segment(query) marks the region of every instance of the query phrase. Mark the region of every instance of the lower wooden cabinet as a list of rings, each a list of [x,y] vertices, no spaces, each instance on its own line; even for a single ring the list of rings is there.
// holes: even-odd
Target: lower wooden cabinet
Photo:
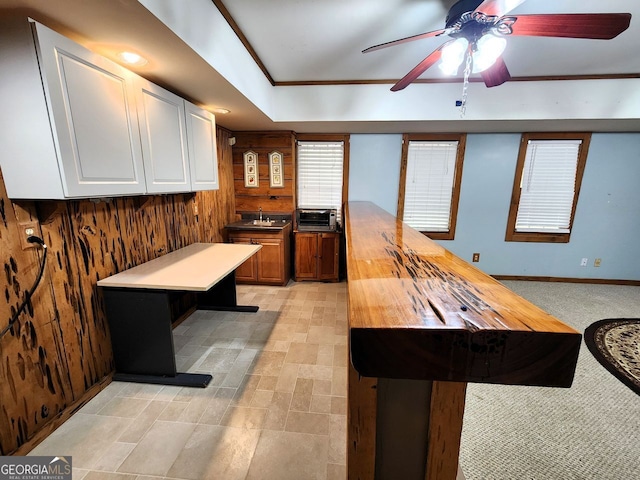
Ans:
[[[290,239],[291,227],[287,226],[283,230],[275,232],[257,231],[231,231],[228,236],[230,243],[261,244],[262,248],[254,255],[236,269],[236,283],[278,285],[286,285],[291,277],[290,246]]]
[[[337,282],[339,279],[339,244],[340,234],[336,232],[297,232],[294,234],[295,252],[295,261],[294,259],[295,270],[294,277],[296,281],[308,280],[329,281]]]

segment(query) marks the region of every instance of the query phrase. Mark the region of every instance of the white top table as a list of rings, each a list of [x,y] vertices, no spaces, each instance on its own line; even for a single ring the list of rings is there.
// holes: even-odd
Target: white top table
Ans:
[[[232,244],[220,243],[195,243],[114,275],[98,281],[97,285],[101,287],[114,287],[148,289],[196,291],[206,291],[230,273],[259,250],[263,245]]]

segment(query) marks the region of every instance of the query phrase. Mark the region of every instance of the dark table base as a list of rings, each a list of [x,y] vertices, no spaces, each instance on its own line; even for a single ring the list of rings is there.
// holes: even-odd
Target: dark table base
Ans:
[[[116,373],[113,378],[114,381],[155,384],[192,387],[199,387],[204,388],[209,384],[212,379],[212,375],[207,374],[177,373],[173,376],[162,376]]]
[[[204,310],[230,311],[243,312],[258,312],[259,306],[241,306],[237,304],[236,283],[235,270],[205,292],[199,292],[197,295],[197,308]]]
[[[170,303],[170,295],[175,294],[176,290],[162,290],[113,287],[115,288],[103,288],[106,310],[111,336],[116,373],[113,380],[145,383],[199,387],[205,388],[213,376],[205,374],[179,373],[176,368],[172,329],[173,318]],[[197,293],[198,309],[246,312],[258,312],[258,306],[237,306],[235,270],[207,291]]]

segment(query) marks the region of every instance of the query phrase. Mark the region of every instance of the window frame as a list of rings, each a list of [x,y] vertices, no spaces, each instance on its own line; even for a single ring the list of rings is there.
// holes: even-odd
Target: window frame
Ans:
[[[350,143],[349,145],[350,134],[306,134],[298,133],[295,138],[294,145],[295,148],[293,157],[295,162],[294,169],[295,180],[294,181],[294,194],[295,208],[299,209],[298,202],[298,142],[343,142],[343,161],[342,184],[342,203],[340,209],[344,209],[344,203],[348,200],[349,159]],[[340,219],[343,219],[342,214]]]
[[[404,213],[404,207],[406,191],[406,180],[409,145],[410,141],[431,141],[435,142],[440,141],[445,142],[458,141],[456,156],[454,178],[452,188],[452,196],[450,209],[449,232],[420,231],[425,235],[434,240],[454,240],[456,227],[463,170],[463,164],[466,147],[466,133],[444,133],[442,134],[403,134],[398,200],[397,211],[397,218],[403,221]]]
[[[533,133],[522,133],[515,173],[506,232],[505,241],[518,242],[568,243],[570,239],[583,176],[591,138],[591,132],[571,132],[567,133],[551,132],[537,132]],[[576,169],[575,188],[568,233],[522,232],[516,232],[516,223],[521,193],[521,183],[529,140],[582,140],[579,148]]]

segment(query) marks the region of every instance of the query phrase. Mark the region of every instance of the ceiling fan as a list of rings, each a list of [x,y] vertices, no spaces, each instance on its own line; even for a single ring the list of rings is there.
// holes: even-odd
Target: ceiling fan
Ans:
[[[512,36],[534,36],[597,39],[612,39],[629,28],[631,13],[543,14],[513,15],[505,15],[526,0],[460,0],[451,7],[446,18],[445,28],[416,35],[373,46],[362,51],[365,53],[425,38],[447,35],[451,38],[436,49],[393,86],[390,91],[402,90],[441,59],[440,67],[445,73],[456,74],[460,65],[465,62],[465,86],[471,73],[479,73],[487,87],[494,87],[502,84],[511,78],[509,71],[502,57],[507,37]]]

